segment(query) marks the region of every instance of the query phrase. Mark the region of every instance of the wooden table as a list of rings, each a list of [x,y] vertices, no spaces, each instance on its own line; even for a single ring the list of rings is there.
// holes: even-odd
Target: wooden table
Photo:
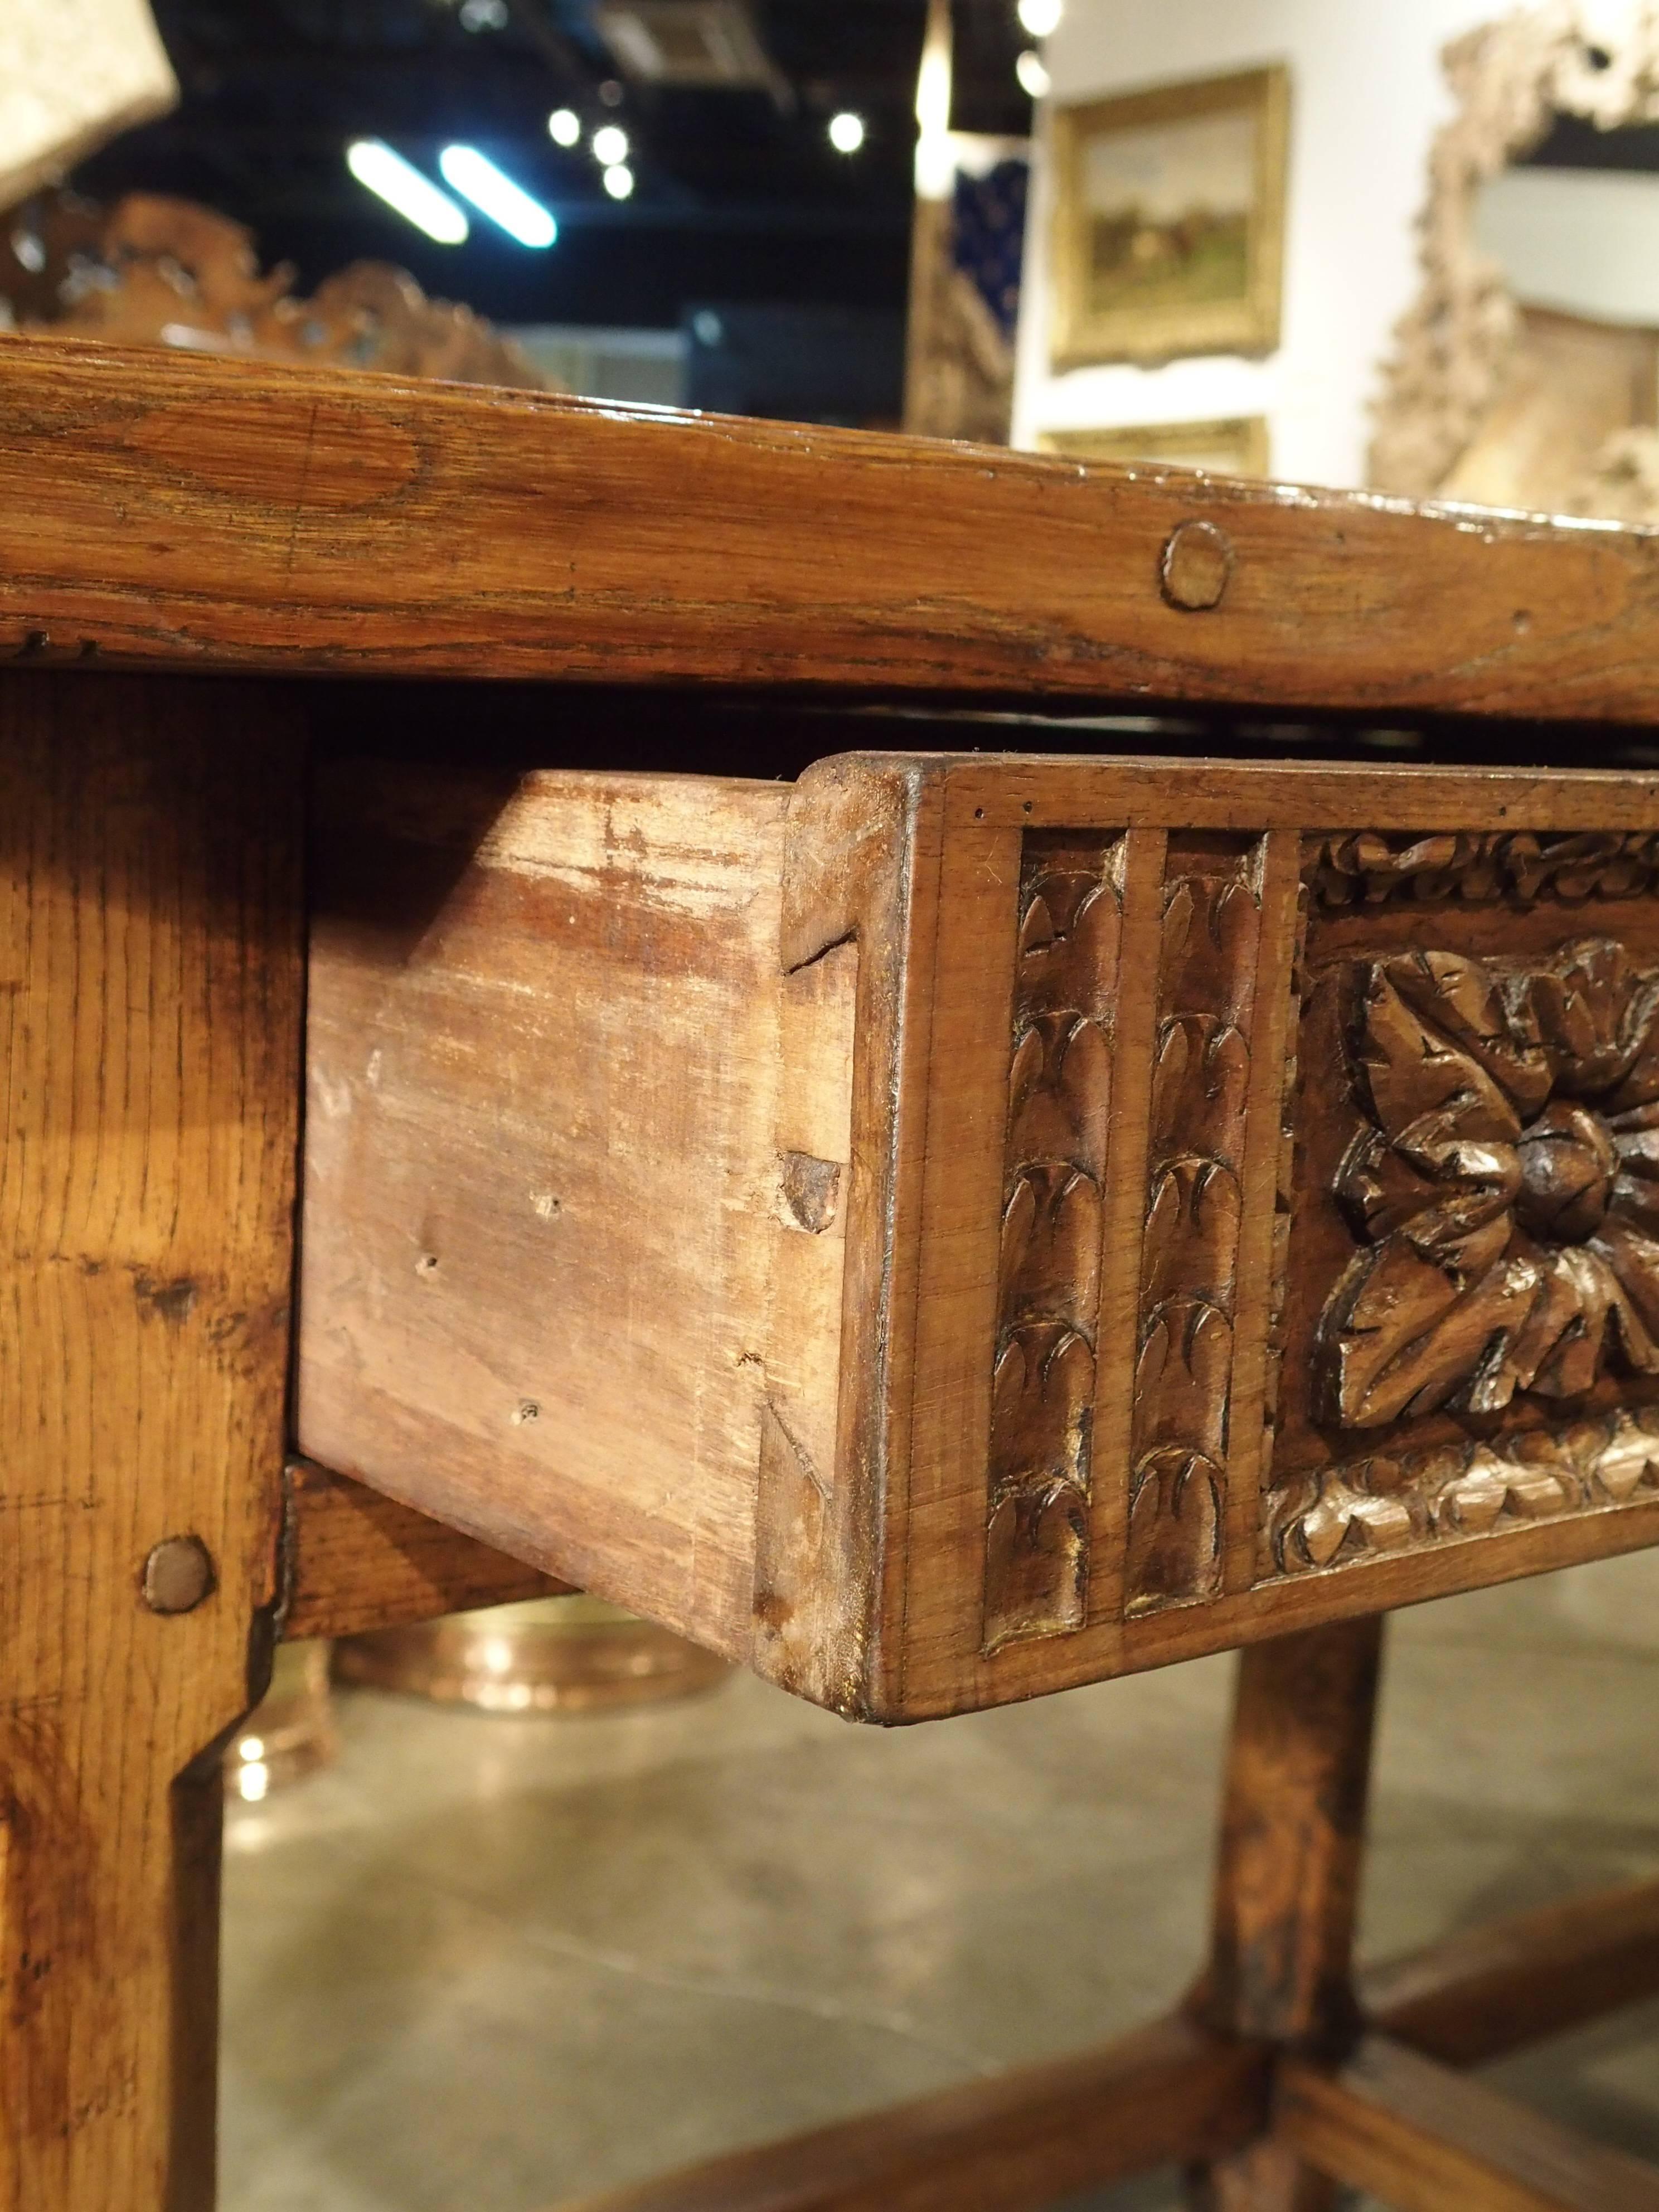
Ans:
[[[605,2200],[611,2211],[899,2212],[1027,2206],[1173,2158],[1224,2212],[1316,2212],[1346,2181],[1403,2208],[1659,2207],[1659,2177],[1516,2112],[1453,2072],[1659,1986],[1659,1886],[1535,1914],[1356,1983],[1351,1950],[1382,1614],[1394,1607],[1659,1542],[1659,556],[1645,536],[842,434],[0,339],[0,943],[8,1030],[0,1364],[5,2039],[0,2203],[21,2212],[204,2212],[212,2203],[218,1759],[283,1636],[333,1633],[573,1584],[633,1606],[849,1717],[913,1722],[1245,1646],[1210,1965],[1178,2011],[1129,2043]]]

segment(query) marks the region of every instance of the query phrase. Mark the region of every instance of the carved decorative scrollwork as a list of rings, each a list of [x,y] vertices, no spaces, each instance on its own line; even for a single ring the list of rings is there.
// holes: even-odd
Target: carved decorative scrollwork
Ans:
[[[1516,9],[1455,40],[1442,57],[1456,112],[1437,136],[1430,158],[1430,195],[1421,221],[1422,290],[1397,329],[1370,456],[1370,481],[1382,489],[1422,499],[1439,489],[1476,434],[1498,392],[1516,341],[1519,315],[1502,270],[1477,242],[1476,209],[1481,187],[1544,136],[1557,114],[1578,115],[1604,130],[1659,117],[1659,17],[1643,8],[1613,36],[1575,0],[1550,0],[1550,4]],[[1602,513],[1592,484],[1574,511]]]
[[[548,382],[520,348],[464,306],[429,299],[410,276],[390,264],[362,261],[326,278],[309,299],[294,296],[295,270],[285,263],[261,275],[252,233],[215,210],[160,195],[136,193],[108,210],[63,194],[20,210],[0,241],[0,323],[117,343],[149,345],[541,390]]]
[[[1598,833],[1450,832],[1420,836],[1364,832],[1324,836],[1310,840],[1305,872],[1312,897],[1324,910],[1377,907],[1395,903],[1484,905],[1510,897],[1528,902],[1548,897],[1565,903],[1632,896],[1650,890],[1659,879],[1659,835],[1651,832]]]
[[[1086,1621],[1091,1452],[1111,1073],[1110,1025],[1121,934],[1121,842],[1032,836],[1026,840],[1021,884],[992,1434],[984,1627],[987,1650],[1019,1638],[1074,1632]]]
[[[1412,1547],[1438,1539],[1485,1534],[1504,1525],[1627,1504],[1640,1493],[1659,1493],[1659,1425],[1651,1415],[1621,1412],[1554,1432],[1532,1432],[1504,1446],[1465,1443],[1425,1453],[1379,1455],[1301,1476],[1270,1499],[1268,1551],[1276,1571],[1291,1575]]]
[[[1366,1246],[1329,1299],[1321,1328],[1321,1358],[1330,1415],[1346,1427],[1377,1426],[1445,1407],[1481,1413],[1500,1411],[1522,1390],[1555,1399],[1583,1394],[1611,1358],[1642,1374],[1659,1374],[1659,971],[1638,969],[1618,943],[1593,938],[1566,945],[1543,965],[1509,966],[1433,951],[1396,955],[1363,969],[1356,1030],[1360,1096],[1370,1124],[1350,1147],[1337,1192]]]

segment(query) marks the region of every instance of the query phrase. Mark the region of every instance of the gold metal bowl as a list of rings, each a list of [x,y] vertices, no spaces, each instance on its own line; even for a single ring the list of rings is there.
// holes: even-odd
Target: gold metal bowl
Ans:
[[[713,1689],[732,1674],[731,1666],[682,1638],[605,1601],[579,1595],[534,1601],[452,1615],[436,1621],[349,1637],[335,1647],[337,1679],[503,1714],[594,1711],[684,1697]]]

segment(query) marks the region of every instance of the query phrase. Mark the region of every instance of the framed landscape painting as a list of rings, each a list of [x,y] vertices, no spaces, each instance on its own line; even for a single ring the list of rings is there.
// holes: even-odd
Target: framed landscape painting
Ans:
[[[1037,434],[1038,450],[1074,459],[1131,465],[1138,462],[1195,469],[1227,477],[1266,479],[1271,473],[1270,431],[1266,417],[1255,416],[1183,423],[1048,429]]]
[[[1170,85],[1057,110],[1054,116],[1054,357],[1056,368],[1115,362],[1155,362],[1188,355],[1272,352],[1279,342],[1290,100],[1288,72],[1273,67],[1212,80]]]

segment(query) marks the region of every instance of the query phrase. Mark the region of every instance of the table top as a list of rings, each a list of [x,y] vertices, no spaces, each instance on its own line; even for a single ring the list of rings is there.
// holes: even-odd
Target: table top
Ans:
[[[1217,479],[1160,466],[1109,468],[991,449],[336,372],[0,337],[0,655],[31,663],[746,687],[1060,708],[1212,702],[1389,716],[1441,713],[1639,724],[1659,720],[1659,538],[1654,532]]]

